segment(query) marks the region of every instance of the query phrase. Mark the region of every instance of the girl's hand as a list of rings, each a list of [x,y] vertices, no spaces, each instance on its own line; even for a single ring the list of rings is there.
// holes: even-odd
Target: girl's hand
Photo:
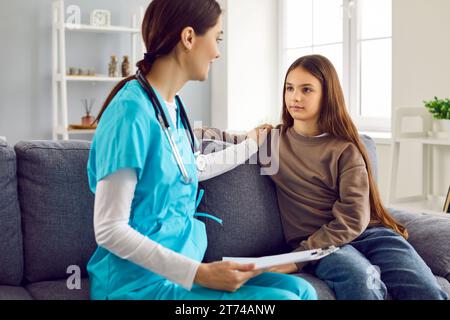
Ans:
[[[252,139],[260,146],[264,143],[267,137],[267,136],[273,128],[273,126],[269,124],[264,124],[260,126],[259,126],[252,130],[247,133],[247,137]]]
[[[240,264],[229,261],[221,261],[223,262],[205,263],[201,264],[198,269],[194,281],[197,284],[207,288],[224,291],[233,292],[237,290],[251,278],[261,274],[264,270],[255,270],[255,264]]]
[[[296,264],[294,263],[290,263],[292,264],[281,265],[266,269],[266,273],[267,272],[284,273],[285,274],[295,273],[298,272],[298,268]]]

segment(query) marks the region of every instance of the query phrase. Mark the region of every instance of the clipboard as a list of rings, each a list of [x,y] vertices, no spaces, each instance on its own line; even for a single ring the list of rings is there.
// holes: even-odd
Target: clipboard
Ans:
[[[237,263],[246,264],[254,263],[257,269],[264,269],[286,264],[318,260],[340,249],[334,246],[331,246],[326,248],[309,250],[298,252],[294,252],[286,254],[277,255],[260,257],[256,258],[240,257],[223,257],[222,261],[232,261]]]

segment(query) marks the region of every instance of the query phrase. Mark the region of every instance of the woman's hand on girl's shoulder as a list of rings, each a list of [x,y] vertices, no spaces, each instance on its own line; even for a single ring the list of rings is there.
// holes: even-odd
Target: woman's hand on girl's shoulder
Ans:
[[[195,283],[204,287],[211,289],[233,292],[237,290],[250,279],[262,273],[264,270],[256,270],[254,264],[240,264],[229,261],[221,261],[223,262],[202,263],[197,270],[194,282]]]
[[[256,143],[257,141],[258,146],[261,146],[265,141],[268,135],[272,129],[274,129],[273,125],[268,124],[264,124],[255,128],[247,133],[247,137],[254,140]]]

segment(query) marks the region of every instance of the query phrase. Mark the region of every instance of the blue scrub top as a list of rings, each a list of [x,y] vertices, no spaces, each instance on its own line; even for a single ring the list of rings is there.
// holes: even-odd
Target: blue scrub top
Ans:
[[[174,140],[179,150],[189,176],[193,179],[191,184],[184,183],[169,143],[156,117],[154,108],[146,93],[135,79],[126,83],[113,99],[103,114],[92,142],[87,168],[90,189],[94,194],[98,182],[107,176],[123,168],[134,168],[138,179],[132,204],[129,225],[137,231],[162,245],[197,261],[202,261],[206,250],[207,242],[204,223],[194,218],[198,183],[196,166],[190,143],[184,130],[171,129]],[[139,296],[139,289],[158,284],[166,279],[127,260],[121,259],[104,248],[99,246],[91,258],[87,267],[91,284],[91,299],[110,299],[128,297],[132,294],[135,299],[146,299]],[[167,115],[169,114],[164,102],[159,93],[154,90]],[[178,111],[178,128],[183,128]],[[168,121],[173,124],[169,116]]]

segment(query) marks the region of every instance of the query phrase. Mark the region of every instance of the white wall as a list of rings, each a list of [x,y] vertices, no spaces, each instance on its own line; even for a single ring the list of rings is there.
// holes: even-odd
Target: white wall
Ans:
[[[0,0],[0,56],[1,66],[0,89],[0,136],[6,136],[9,143],[13,145],[20,140],[52,139],[51,70],[51,8],[52,0],[18,0],[12,1]],[[120,58],[129,53],[130,35],[71,33],[67,39],[68,67],[72,66],[94,68],[100,73],[106,74],[110,55],[115,54]],[[79,5],[82,12],[82,23],[89,23],[89,13],[95,8],[111,10],[113,25],[131,25],[131,12],[135,12],[139,5],[145,7],[151,2],[147,0],[65,0],[66,6],[72,4]],[[69,85],[69,123],[79,123],[84,111],[79,98],[96,98],[94,110],[96,114],[112,87],[110,83],[71,83]],[[210,125],[211,109],[210,80],[203,83],[197,82],[188,84],[181,92],[192,121],[200,120],[206,125]],[[74,136],[74,138],[90,139],[91,135]]]
[[[279,85],[276,72],[278,43],[277,24],[278,13],[276,0],[221,0],[225,10],[225,41],[222,48],[222,57],[213,67],[212,94],[212,126],[228,129],[243,129],[239,120],[233,121],[235,114],[242,114],[242,117],[252,118],[253,108],[260,108],[276,110],[275,117],[279,117],[276,89]],[[442,97],[450,97],[450,0],[393,0],[393,108],[408,107],[423,108],[423,100],[430,99],[436,95]],[[398,196],[407,196],[420,192],[422,184],[421,175],[422,166],[419,147],[410,146],[399,155],[401,168],[398,179]],[[450,148],[441,148],[435,154],[435,192],[443,195],[447,190],[450,183]],[[382,197],[386,202],[391,152],[390,145],[378,144],[379,184]]]
[[[278,35],[277,22],[278,12],[277,1],[271,0],[226,0],[221,2],[225,10],[225,19],[224,36],[226,40],[222,48],[222,59],[214,66],[212,88],[212,126],[225,129],[241,131],[248,130],[257,125],[271,120],[270,115],[277,102],[278,75],[277,71],[278,59]]]
[[[450,98],[450,0],[393,0],[393,108],[408,107],[424,108],[423,101],[431,99],[435,96]],[[400,170],[398,178],[398,196],[406,196],[420,193],[422,184],[421,176],[422,164],[419,146],[406,146],[400,155]],[[445,194],[450,184],[450,148],[446,147],[436,151],[434,164],[435,178],[434,189],[437,194]],[[387,169],[390,158],[390,149],[385,146],[379,146],[380,166]],[[380,170],[380,190],[386,191],[388,179],[388,170]]]
[[[228,8],[228,0],[218,0],[222,8],[224,13],[222,17],[223,21],[223,29],[224,33],[223,40],[219,46],[221,57],[212,64],[211,71],[211,119],[212,127],[224,129],[228,128],[228,99],[229,95],[228,88],[228,46],[229,48],[228,41],[229,37],[228,32],[229,19]]]

